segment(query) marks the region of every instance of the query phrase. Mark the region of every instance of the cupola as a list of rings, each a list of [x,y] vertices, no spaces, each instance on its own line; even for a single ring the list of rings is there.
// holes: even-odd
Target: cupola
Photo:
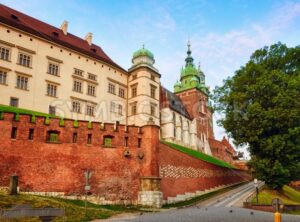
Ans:
[[[152,66],[155,62],[153,53],[144,47],[144,45],[143,44],[142,48],[133,53],[133,56],[132,60],[133,66],[136,66],[140,64],[146,64]]]

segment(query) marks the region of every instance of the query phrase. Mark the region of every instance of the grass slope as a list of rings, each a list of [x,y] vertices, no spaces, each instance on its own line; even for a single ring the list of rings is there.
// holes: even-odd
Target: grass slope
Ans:
[[[33,208],[52,207],[57,208],[61,208],[65,209],[66,217],[58,217],[53,221],[57,222],[62,221],[78,222],[85,221],[89,221],[95,219],[104,219],[116,214],[124,212],[134,212],[138,211],[135,207],[116,206],[107,205],[107,206],[98,205],[88,202],[87,205],[87,215],[85,215],[84,201],[78,200],[68,200],[60,198],[23,194],[19,194],[16,196],[11,196],[7,194],[0,190],[0,209],[6,209],[18,204],[31,204]],[[15,219],[12,221],[21,222],[30,222],[41,221],[37,218],[23,218],[21,219]]]
[[[20,108],[14,107],[12,106],[0,105],[0,112],[16,113],[23,114],[33,115],[37,116],[46,117],[56,117],[45,113],[39,112],[34,111]]]
[[[230,164],[226,162],[206,154],[199,152],[195,150],[190,149],[180,145],[164,141],[162,141],[160,142],[170,147],[180,151],[196,158],[210,163],[218,166],[232,169],[236,169],[235,167]]]
[[[280,191],[272,190],[268,189],[264,189],[261,191],[260,192],[258,196],[259,202],[259,204],[268,205],[270,205],[273,199],[276,198],[280,198],[283,202],[284,204],[293,205],[299,205],[300,203],[300,192],[297,191],[288,186],[284,186],[282,190]],[[252,203],[256,204],[256,198],[255,196],[252,200]]]

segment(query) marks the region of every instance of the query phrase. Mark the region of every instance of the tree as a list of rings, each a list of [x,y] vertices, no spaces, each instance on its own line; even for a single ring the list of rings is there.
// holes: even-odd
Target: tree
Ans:
[[[234,140],[237,145],[247,145],[251,155],[250,165],[254,170],[257,178],[265,181],[268,186],[274,189],[280,189],[284,184],[288,184],[290,181],[300,179],[300,47],[290,48],[280,42],[269,47],[265,47],[254,52],[247,64],[236,71],[234,76],[225,80],[223,86],[215,88],[213,97],[215,104],[215,110],[221,112],[224,118],[218,122]]]

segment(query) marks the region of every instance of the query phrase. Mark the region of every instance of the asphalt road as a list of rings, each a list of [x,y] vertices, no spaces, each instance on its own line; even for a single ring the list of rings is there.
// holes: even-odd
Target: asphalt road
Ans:
[[[235,189],[200,203],[195,206],[178,209],[173,209],[161,212],[155,213],[134,214],[121,215],[115,218],[109,219],[104,221],[118,221],[151,222],[274,222],[274,214],[272,213],[257,211],[241,208],[239,208],[240,204],[255,190],[253,182],[236,188]],[[300,216],[284,215],[282,217],[282,222],[300,222]]]

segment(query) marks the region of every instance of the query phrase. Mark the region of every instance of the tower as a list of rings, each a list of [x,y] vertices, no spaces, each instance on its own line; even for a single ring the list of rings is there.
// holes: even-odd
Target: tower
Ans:
[[[209,138],[214,138],[213,132],[212,117],[212,110],[209,105],[209,90],[205,83],[205,76],[201,69],[199,64],[198,69],[194,64],[194,60],[192,56],[191,45],[189,41],[187,45],[188,49],[187,52],[187,56],[185,60],[185,66],[181,70],[180,77],[180,81],[177,81],[174,86],[174,93],[179,96],[191,118],[196,119],[197,131],[197,147],[201,149],[206,153],[211,154],[208,141]]]
[[[155,62],[153,53],[146,49],[144,46],[133,54],[131,69],[128,70],[129,74],[128,85],[128,124],[131,125],[142,126],[147,125],[148,122],[151,121],[156,125],[160,126],[159,113],[159,108],[160,100],[159,96],[160,82],[160,78],[161,76],[156,68],[153,66]]]

